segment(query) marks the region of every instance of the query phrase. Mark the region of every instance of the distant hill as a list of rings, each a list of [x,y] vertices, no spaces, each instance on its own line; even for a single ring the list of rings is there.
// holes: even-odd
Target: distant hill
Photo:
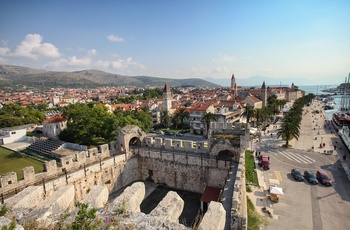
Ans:
[[[264,80],[267,86],[277,86],[281,84],[291,86],[292,82],[296,85],[310,85],[315,84],[314,82],[310,81],[305,78],[274,78],[263,76],[251,76],[253,77],[246,78],[242,78],[236,77],[236,82],[238,86],[248,86],[261,87]],[[203,79],[204,80],[221,85],[225,87],[229,87],[231,84],[231,78],[224,78],[216,79],[208,77]]]
[[[198,78],[180,79],[176,79],[160,78],[148,76],[128,76],[104,72],[97,70],[86,70],[70,72],[61,72],[41,70],[18,66],[8,65],[0,65],[0,86],[5,86],[16,87],[25,86],[37,88],[68,87],[72,87],[76,88],[83,87],[114,86],[123,86],[127,85],[132,86],[140,86],[140,87],[148,85],[163,87],[166,82],[168,83],[170,87],[175,87],[185,85],[192,85],[196,87],[219,87],[219,85]]]

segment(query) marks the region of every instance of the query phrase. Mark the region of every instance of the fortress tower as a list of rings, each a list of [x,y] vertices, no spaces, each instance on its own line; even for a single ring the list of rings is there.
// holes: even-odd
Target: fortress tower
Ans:
[[[163,94],[163,106],[164,110],[170,112],[170,110],[172,106],[172,94],[169,87],[167,83],[166,82],[164,87]]]
[[[231,81],[231,89],[233,92],[236,97],[237,95],[237,83],[236,85],[234,74],[232,74]]]
[[[261,93],[262,107],[268,106],[267,105],[267,91],[265,83],[265,81],[263,81],[263,83],[261,87]]]

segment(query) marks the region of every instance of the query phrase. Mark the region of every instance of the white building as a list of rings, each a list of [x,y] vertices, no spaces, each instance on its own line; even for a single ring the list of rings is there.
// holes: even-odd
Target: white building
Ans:
[[[27,125],[17,126],[5,128],[0,129],[0,145],[2,145],[16,142],[25,141],[26,139],[26,132],[34,130],[36,126],[35,124],[29,124]]]
[[[62,130],[66,128],[66,126],[67,120],[60,114],[54,116],[49,118],[42,122],[43,124],[43,135],[50,138],[57,138],[57,136]]]

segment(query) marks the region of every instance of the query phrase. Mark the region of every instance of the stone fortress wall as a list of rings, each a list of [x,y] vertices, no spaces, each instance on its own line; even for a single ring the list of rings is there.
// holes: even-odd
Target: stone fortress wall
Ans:
[[[202,154],[217,154],[220,149],[230,149],[236,153],[235,160],[241,164],[245,164],[241,160],[243,154],[241,149],[236,149],[227,143],[218,143],[211,148],[211,153],[204,147],[203,142],[199,142],[165,139],[161,141],[156,138],[152,140],[139,130],[136,126],[122,130],[122,135],[118,135],[117,140],[110,145],[104,145],[69,156],[63,157],[61,160],[62,167],[57,167],[55,160],[44,163],[45,171],[35,175],[33,166],[23,169],[24,180],[17,181],[16,173],[10,173],[0,176],[0,194],[12,189],[33,185],[33,181],[39,182],[44,191],[44,197],[48,197],[55,193],[58,189],[70,185],[74,187],[74,198],[75,202],[82,201],[94,186],[105,186],[109,193],[116,191],[129,185],[137,181],[151,181],[155,183],[164,184],[174,188],[202,193],[206,186],[224,188],[227,180],[227,173],[229,168],[229,164],[212,156],[207,158],[199,157]],[[235,217],[244,216],[244,210],[240,201],[242,190],[243,170],[244,166],[240,165],[235,183],[232,205],[232,213]],[[173,154],[175,150],[182,151],[188,152],[199,156]],[[136,143],[134,147],[129,146],[129,143],[135,139]],[[150,152],[150,145],[160,152]],[[56,179],[48,180],[50,176]]]

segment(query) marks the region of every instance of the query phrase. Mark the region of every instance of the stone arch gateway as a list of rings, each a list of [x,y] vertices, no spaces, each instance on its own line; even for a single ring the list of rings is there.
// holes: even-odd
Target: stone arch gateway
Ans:
[[[226,141],[222,141],[215,143],[212,147],[210,154],[211,157],[216,157],[220,159],[225,159],[229,158],[236,162],[238,162],[239,161],[241,149],[239,147],[235,147],[230,144],[230,142]]]
[[[140,147],[146,136],[146,133],[141,130],[138,126],[134,125],[127,125],[118,132],[116,136],[117,146],[117,150],[121,151],[122,152],[129,152],[131,147],[134,146]]]

